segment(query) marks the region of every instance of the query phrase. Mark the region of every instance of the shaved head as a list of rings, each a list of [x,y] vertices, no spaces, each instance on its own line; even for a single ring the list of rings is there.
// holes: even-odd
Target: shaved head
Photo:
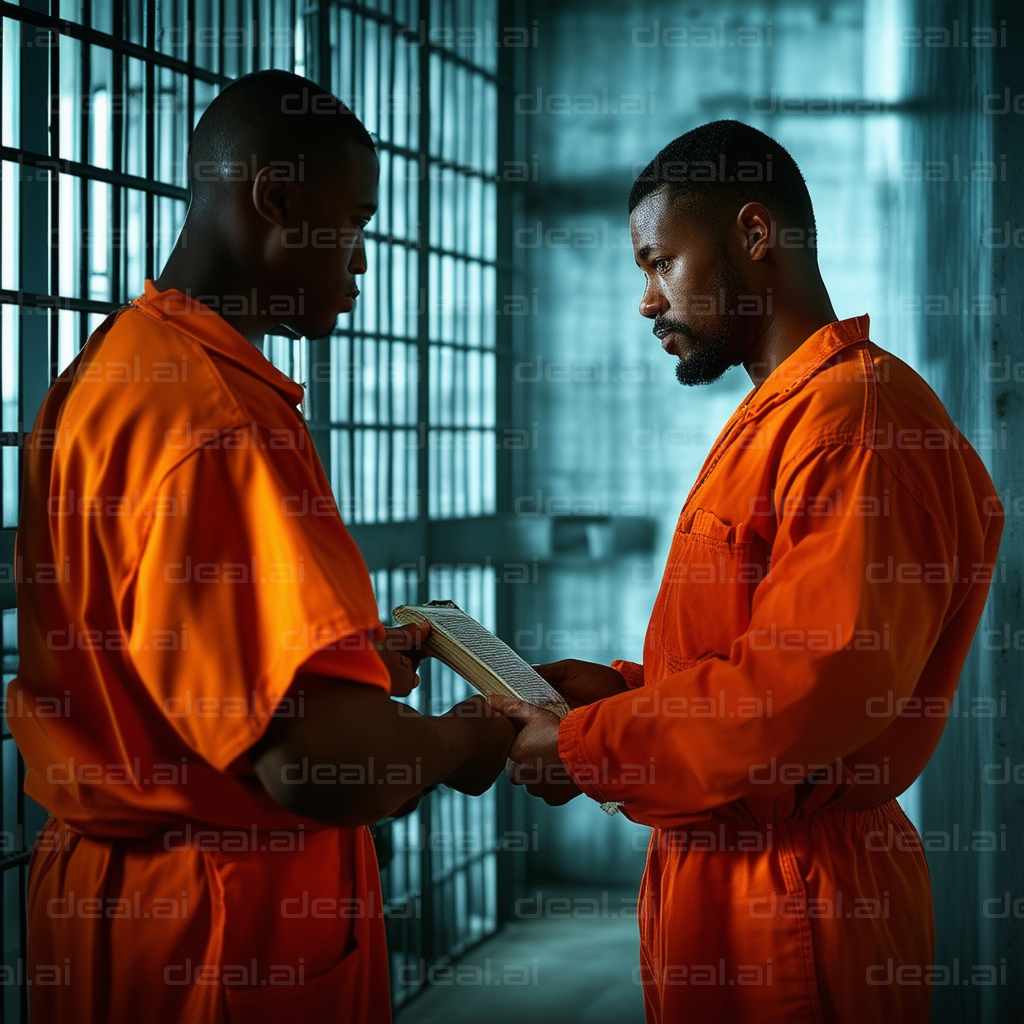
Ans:
[[[250,187],[258,169],[270,167],[280,180],[304,180],[336,165],[350,143],[375,151],[374,141],[354,113],[332,94],[304,77],[280,70],[267,70],[245,75],[224,88],[203,113],[193,133],[188,152],[188,179],[194,206],[219,197],[225,185],[244,184]]]
[[[224,88],[206,109],[194,130],[187,155],[190,202],[183,227],[157,285],[201,297],[202,304],[225,318],[257,345],[268,332],[317,338],[331,334],[338,315],[352,311],[359,292],[357,278],[368,271],[364,233],[378,206],[379,164],[373,140],[354,113],[337,97],[301,76],[276,69],[245,75]]]

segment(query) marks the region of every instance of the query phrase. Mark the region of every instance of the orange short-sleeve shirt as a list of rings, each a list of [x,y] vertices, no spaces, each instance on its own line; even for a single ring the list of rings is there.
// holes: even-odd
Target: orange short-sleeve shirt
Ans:
[[[283,910],[315,895],[342,905],[379,903],[379,880],[367,829],[329,829],[289,814],[267,796],[244,755],[276,715],[304,714],[301,692],[285,697],[300,667],[389,690],[388,672],[371,644],[380,624],[368,571],[340,516],[298,404],[304,392],[213,311],[173,290],[160,292],[148,281],[144,295],[106,321],[47,395],[26,446],[23,506],[18,539],[20,669],[9,694],[10,726],[27,765],[25,791],[54,815],[35,852],[31,874],[30,961],[69,962],[78,985],[33,994],[34,1013],[75,1012],[76,1020],[232,1019],[226,1001],[245,1006],[246,1020],[262,1020],[284,992],[293,1013],[317,990],[330,1001],[344,987],[354,1008],[365,997],[387,1014],[386,966],[380,918],[339,913],[330,921],[294,920]],[[144,910],[131,922],[55,917],[46,909],[73,892],[75,900],[134,892],[190,908],[156,925]],[[274,964],[304,980],[264,986]],[[224,973],[236,961],[247,970]]]

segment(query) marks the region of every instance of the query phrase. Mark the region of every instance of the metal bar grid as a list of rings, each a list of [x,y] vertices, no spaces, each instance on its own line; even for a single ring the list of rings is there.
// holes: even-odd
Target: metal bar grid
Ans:
[[[435,49],[444,53],[446,59],[452,63],[480,72],[492,81],[497,82],[498,76],[493,64],[485,65],[468,58],[453,45],[445,45],[447,41],[454,44],[457,38],[452,23],[439,24],[436,5],[429,13],[425,11],[421,13],[418,21],[415,13],[409,18],[403,16],[402,3],[396,0],[392,11],[385,10],[386,4],[379,7],[370,6],[363,0],[336,0],[335,7],[358,12],[364,18],[397,26],[405,45]],[[474,22],[479,20],[479,14],[492,11],[491,0],[483,0],[477,5],[480,9]],[[467,35],[474,27],[473,23],[461,25]],[[431,0],[420,0],[425,7]],[[491,24],[497,26],[498,22],[492,17]]]
[[[343,334],[354,372],[337,390],[330,417],[332,479],[345,517],[358,524],[416,519],[425,498],[430,519],[475,516],[496,511],[496,341],[494,327],[499,269],[496,251],[497,158],[497,94],[486,63],[494,63],[492,50],[451,62],[449,51],[429,43],[436,27],[456,38],[455,4],[448,2],[420,10],[412,3],[397,4],[389,13],[352,2],[337,6],[335,36],[349,39],[349,61],[331,83],[380,136],[383,204],[381,221],[368,236],[371,268],[362,305]],[[411,310],[388,309],[385,296],[413,299]],[[393,469],[391,479],[374,477],[370,468],[388,461]],[[497,23],[495,4],[477,5],[485,21]],[[419,377],[414,408],[409,373],[414,364]],[[402,257],[403,248],[417,251],[416,263]],[[380,119],[370,115],[374,100],[382,106]],[[414,46],[409,41],[411,28],[419,27]]]
[[[5,146],[0,148],[0,158],[6,161],[42,169],[52,174],[57,173],[82,178],[86,181],[99,182],[119,188],[132,188],[146,191],[151,194],[187,201],[188,193],[186,188],[169,185],[140,176],[122,173],[59,157],[53,157],[18,148]]]
[[[419,517],[419,482],[426,472],[417,456],[419,354],[417,296],[425,286],[417,227],[419,200],[417,182],[423,162],[418,146],[417,69],[419,54],[402,43],[402,33],[416,17],[417,4],[399,1],[389,13],[358,4],[340,4],[331,9],[331,37],[339,41],[330,85],[362,118],[377,137],[381,164],[381,209],[367,238],[368,276],[361,284],[363,295],[351,320],[333,341],[333,357],[348,369],[337,380],[327,422],[321,425],[330,437],[329,466],[343,516],[353,523],[413,521]]]
[[[3,0],[0,4],[0,17],[15,19],[20,22],[76,39],[90,46],[94,45],[126,57],[134,57],[164,68],[220,86],[228,84],[236,74],[221,74],[200,66],[191,65],[185,60],[178,59],[149,46],[133,43],[114,34],[98,30],[90,24],[92,20],[92,0],[83,0],[81,22],[56,16],[31,7],[15,4]]]
[[[427,986],[436,969],[450,963],[497,930],[500,922],[498,880],[502,841],[495,791],[473,799],[442,789],[431,794],[411,815],[376,829],[389,943],[393,1002],[396,1007],[407,1002]],[[448,596],[493,629],[495,584],[493,570],[475,565],[427,569],[376,570],[373,575],[382,618],[388,618],[393,605],[423,599],[425,586],[427,597]],[[469,694],[469,686],[443,666],[428,663],[421,671],[423,683],[406,701],[425,713],[438,714]]]

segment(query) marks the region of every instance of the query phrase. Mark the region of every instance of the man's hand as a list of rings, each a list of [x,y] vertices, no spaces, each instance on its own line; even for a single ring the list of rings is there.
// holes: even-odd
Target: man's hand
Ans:
[[[517,724],[519,731],[511,750],[507,773],[510,780],[517,785],[525,785],[530,794],[541,798],[551,805],[562,805],[581,793],[558,754],[558,738],[559,718],[553,712],[511,697],[493,695],[487,698],[490,707],[501,712]],[[563,662],[562,664],[587,664],[582,662]]]
[[[493,784],[505,765],[515,736],[515,729],[512,723],[498,711],[490,708],[484,697],[477,695],[463,701],[446,712],[441,718],[453,718],[465,724],[464,735],[473,752],[461,765],[444,780],[445,785],[472,796],[483,794]]]
[[[391,695],[397,697],[407,696],[420,683],[417,668],[424,655],[421,649],[424,640],[429,630],[429,623],[423,622],[385,629],[384,635],[375,641],[375,646],[389,672],[391,679]]]
[[[561,694],[573,708],[584,706],[617,694],[625,692],[628,688],[624,677],[616,670],[607,666],[574,659],[568,659],[549,664],[533,666],[535,670]]]
[[[348,829],[412,811],[423,793],[444,782],[474,796],[485,791],[501,772],[516,734],[513,724],[478,697],[462,702],[443,716],[429,717],[389,697],[380,687],[299,672],[288,693],[305,693],[305,714],[274,719],[261,739],[249,749],[250,763],[269,797],[292,814]],[[363,769],[353,779],[352,767]]]

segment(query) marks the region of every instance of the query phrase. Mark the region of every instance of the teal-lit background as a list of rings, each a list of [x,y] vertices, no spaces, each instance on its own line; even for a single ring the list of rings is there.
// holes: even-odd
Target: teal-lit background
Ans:
[[[1024,506],[1021,346],[1024,131],[1023,10],[1015,0],[866,0],[693,3],[556,0],[28,0],[0,5],[3,41],[0,173],[0,569],[11,566],[20,481],[20,441],[46,388],[109,310],[132,296],[161,268],[185,213],[184,152],[192,127],[213,95],[235,76],[262,67],[292,68],[331,87],[358,112],[380,143],[383,205],[368,238],[369,270],[357,311],[322,343],[268,338],[267,356],[307,387],[307,414],[342,513],[366,557],[384,617],[396,603],[452,596],[533,661],[638,659],[676,515],[718,430],[750,385],[741,369],[706,389],[684,390],[637,308],[643,283],[628,242],[627,194],[634,175],[669,140],[704,121],[733,116],[772,134],[792,152],[806,177],[817,214],[821,271],[840,317],[870,313],[873,340],[913,364],[931,383],[986,462],[1009,512],[999,577],[961,683],[962,701],[993,696],[1001,714],[952,718],[932,765],[901,801],[924,833],[1006,836],[1000,850],[931,851],[940,962],[1021,964],[1024,913],[991,914],[989,900],[1023,898],[1021,643],[986,641],[1022,630],[1020,509]],[[634,902],[647,831],[582,799],[554,811],[501,783],[479,800],[437,792],[408,820],[378,829],[378,850],[395,915],[389,923],[393,993],[403,1021],[582,1020],[612,1024],[638,1018]],[[26,853],[42,813],[21,795],[22,764],[4,729],[0,913],[5,966],[23,957]],[[1018,984],[936,993],[934,1021],[1024,1019],[1024,995]],[[432,968],[519,966],[528,980],[518,987],[440,983]],[[464,683],[435,666],[412,701],[435,713],[467,692]],[[5,685],[18,668],[13,576],[0,578]],[[26,1019],[28,989],[13,983],[0,996],[1,1019]],[[551,899],[601,907],[596,919],[552,910]]]

